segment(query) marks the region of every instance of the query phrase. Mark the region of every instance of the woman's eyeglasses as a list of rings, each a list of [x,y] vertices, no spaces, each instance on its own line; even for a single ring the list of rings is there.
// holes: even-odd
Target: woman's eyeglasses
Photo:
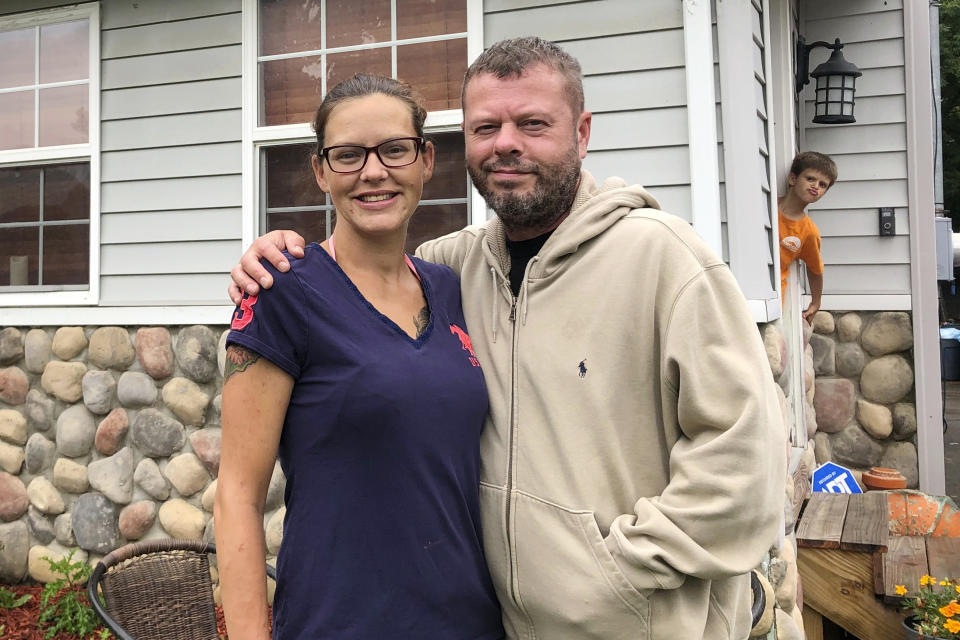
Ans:
[[[333,172],[345,174],[354,173],[363,169],[371,151],[375,153],[383,166],[390,168],[399,168],[412,164],[418,159],[421,149],[425,144],[423,137],[404,137],[391,139],[371,147],[367,147],[356,145],[339,145],[323,148],[320,153],[326,160],[329,167]]]

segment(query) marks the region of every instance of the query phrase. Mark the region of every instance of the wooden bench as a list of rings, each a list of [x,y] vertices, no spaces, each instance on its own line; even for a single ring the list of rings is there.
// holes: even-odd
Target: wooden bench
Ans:
[[[940,578],[960,576],[960,538],[950,537],[946,531],[912,531],[923,535],[894,535],[889,532],[905,529],[891,522],[890,499],[887,492],[870,492],[863,494],[814,493],[808,501],[797,526],[798,567],[802,582],[804,627],[808,640],[822,639],[822,617],[826,617],[850,633],[864,640],[902,640],[901,621],[905,615],[899,610],[895,586],[901,584],[915,590],[922,575],[927,574]]]

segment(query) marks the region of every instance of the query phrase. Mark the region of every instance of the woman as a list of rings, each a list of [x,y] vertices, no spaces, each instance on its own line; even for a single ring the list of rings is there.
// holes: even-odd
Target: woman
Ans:
[[[235,314],[229,338],[222,402],[223,443],[215,510],[216,536],[224,609],[231,640],[268,637],[264,565],[263,506],[275,456],[278,452],[286,478],[284,538],[278,559],[273,634],[275,638],[483,640],[503,637],[498,607],[482,553],[478,507],[478,441],[487,408],[486,390],[478,364],[468,351],[457,278],[448,268],[409,258],[403,251],[407,226],[434,166],[434,146],[423,139],[424,110],[407,85],[387,78],[360,74],[332,88],[316,112],[317,153],[311,158],[316,181],[337,206],[337,232],[321,245],[311,244],[286,274],[272,271],[275,287],[244,300]]]

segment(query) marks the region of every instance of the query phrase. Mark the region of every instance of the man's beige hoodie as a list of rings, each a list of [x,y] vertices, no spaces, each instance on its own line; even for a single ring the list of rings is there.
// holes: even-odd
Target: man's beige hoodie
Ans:
[[[485,549],[509,638],[550,640],[621,639],[744,639],[749,633],[751,600],[748,574],[777,537],[784,495],[785,437],[778,400],[759,333],[731,272],[682,219],[659,211],[656,201],[643,189],[612,178],[599,187],[585,170],[573,209],[528,265],[516,300],[508,287],[509,256],[499,218],[426,244],[418,252],[425,259],[448,264],[460,273],[465,319],[490,392],[490,415],[481,439],[481,509]]]

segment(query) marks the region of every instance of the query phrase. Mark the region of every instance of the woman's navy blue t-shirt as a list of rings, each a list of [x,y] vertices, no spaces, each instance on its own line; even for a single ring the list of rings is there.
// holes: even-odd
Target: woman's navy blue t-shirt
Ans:
[[[228,341],[255,351],[291,375],[295,381],[279,444],[279,458],[286,477],[284,536],[278,556],[278,578],[274,604],[274,638],[485,640],[503,637],[499,608],[483,555],[478,506],[479,438],[487,410],[487,390],[462,317],[459,280],[449,268],[414,259],[430,311],[430,324],[416,340],[371,306],[321,246],[311,243],[302,259],[289,258],[292,270],[282,274],[267,265],[276,284],[256,297],[246,296],[235,313]]]

